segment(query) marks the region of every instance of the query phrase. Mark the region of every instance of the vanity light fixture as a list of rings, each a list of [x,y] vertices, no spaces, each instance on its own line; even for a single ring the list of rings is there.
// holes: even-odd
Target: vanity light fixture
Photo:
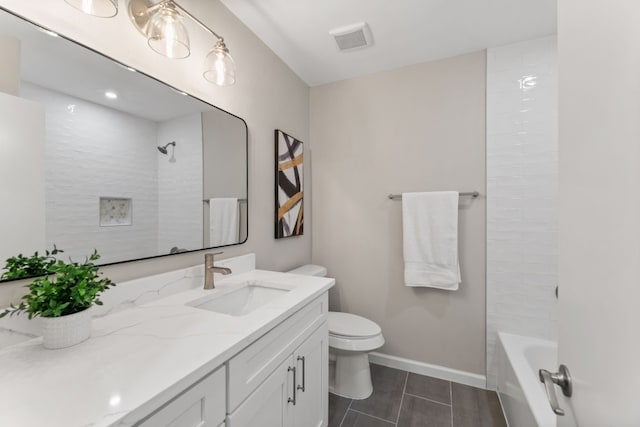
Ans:
[[[190,43],[188,34],[183,22],[183,18],[176,4],[172,1],[164,1],[156,5],[149,7],[144,11],[149,19],[144,28],[137,28],[146,36],[149,46],[158,53],[169,58],[176,59],[187,58],[190,54]]]
[[[65,0],[68,4],[77,9],[78,9],[87,14],[95,16],[108,18],[116,16],[118,12],[118,7],[117,0]]]
[[[188,33],[183,21],[185,16],[207,32],[216,38],[216,42],[205,58],[204,63],[203,77],[208,81],[220,86],[227,86],[235,83],[235,65],[223,38],[217,33],[211,29],[174,0],[163,0],[155,4],[150,0],[128,0],[128,13],[132,23],[147,40],[150,47],[156,52],[169,58],[176,59],[187,58],[190,54],[190,43]],[[117,15],[117,0],[64,0],[69,4],[87,14],[104,17],[111,17]]]
[[[135,27],[147,38],[150,47],[158,53],[171,58],[184,58],[190,55],[190,46],[188,33],[183,23],[183,16],[187,17],[204,30],[216,38],[214,46],[205,58],[203,75],[206,80],[221,86],[231,85],[235,83],[235,65],[223,38],[179,4],[173,0],[164,0],[154,5],[148,0],[130,0],[128,10],[130,18]]]
[[[105,95],[106,98],[114,100],[118,98],[118,94],[112,91],[107,91],[106,90]]]

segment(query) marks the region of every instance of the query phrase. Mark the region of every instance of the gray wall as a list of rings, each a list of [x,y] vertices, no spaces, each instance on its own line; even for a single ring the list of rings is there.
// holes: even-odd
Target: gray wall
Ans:
[[[401,202],[387,200],[388,193],[443,190],[478,191],[485,193],[485,51],[312,88],[311,93],[311,138],[314,147],[312,163],[314,174],[313,191],[313,262],[325,265],[337,284],[330,294],[330,307],[366,316],[380,324],[386,340],[382,353],[479,374],[485,374],[485,198],[463,200],[459,216],[462,283],[456,292],[406,287],[403,282]]]
[[[260,268],[283,270],[311,261],[311,241],[309,233],[301,237],[277,241],[273,239],[274,193],[274,150],[273,133],[275,128],[284,129],[308,143],[309,127],[309,88],[279,58],[218,1],[184,0],[180,3],[223,36],[237,64],[237,81],[234,86],[221,88],[205,81],[201,75],[202,60],[213,44],[210,36],[203,32],[191,31],[192,56],[183,60],[169,60],[152,51],[145,40],[130,23],[124,6],[116,18],[104,19],[87,16],[58,0],[43,0],[36,2],[27,2],[20,0],[1,0],[0,5],[47,27],[106,54],[245,119],[249,129],[249,196],[250,200],[249,237],[247,244],[225,249],[225,257],[251,252],[257,252],[257,261]],[[113,280],[120,281],[196,264],[203,260],[202,252],[123,264],[103,269]],[[9,285],[0,285],[0,305],[10,299],[16,299],[22,290],[17,284]],[[311,192],[309,175],[307,175],[305,192],[309,197]],[[312,212],[307,212],[306,219],[308,225]]]

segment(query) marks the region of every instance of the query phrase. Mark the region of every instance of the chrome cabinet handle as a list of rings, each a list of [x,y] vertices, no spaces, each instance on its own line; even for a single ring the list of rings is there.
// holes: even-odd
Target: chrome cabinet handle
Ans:
[[[302,361],[302,386],[298,385],[297,388],[303,392],[305,392],[305,388],[306,380],[305,381],[306,373],[306,366],[305,357],[303,356],[298,356],[297,359],[298,361]]]
[[[288,367],[288,372],[293,372],[293,398],[288,398],[288,403],[293,403],[294,407],[296,404],[296,386],[297,382],[296,377],[296,367]]]
[[[554,414],[561,416],[565,415],[565,411],[559,406],[554,386],[554,384],[559,386],[566,397],[571,397],[572,393],[572,380],[568,368],[564,365],[560,365],[558,373],[552,373],[544,369],[539,369],[539,379],[544,384],[547,396]]]

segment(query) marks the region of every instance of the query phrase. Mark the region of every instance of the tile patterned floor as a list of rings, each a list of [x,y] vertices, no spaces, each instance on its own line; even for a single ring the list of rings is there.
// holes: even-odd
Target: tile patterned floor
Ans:
[[[329,427],[502,427],[506,425],[496,393],[473,387],[373,364],[371,369],[374,392],[369,398],[362,400],[352,400],[329,394]]]

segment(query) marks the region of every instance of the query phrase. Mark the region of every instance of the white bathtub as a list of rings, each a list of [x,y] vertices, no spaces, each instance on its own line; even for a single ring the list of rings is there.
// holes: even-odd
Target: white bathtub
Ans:
[[[538,369],[542,368],[555,372],[557,368],[557,344],[546,340],[504,333],[499,333],[497,353],[497,389],[509,426],[514,427],[556,427],[556,418],[551,409],[543,385],[538,378]]]

